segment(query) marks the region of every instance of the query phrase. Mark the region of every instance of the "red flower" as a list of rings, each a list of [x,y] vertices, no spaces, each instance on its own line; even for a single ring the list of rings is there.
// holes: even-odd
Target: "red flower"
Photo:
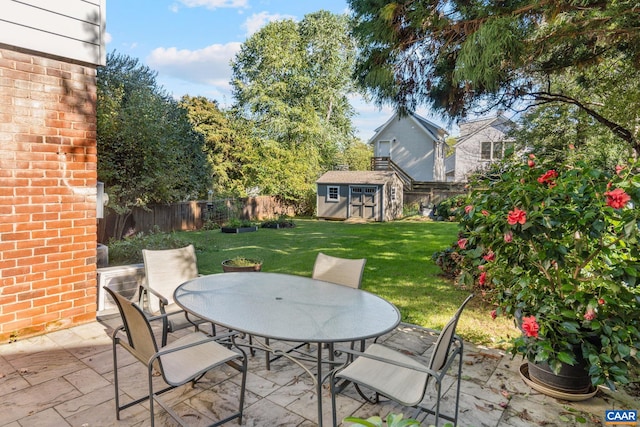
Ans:
[[[491,318],[495,320],[497,317],[497,311],[495,309],[490,312]]]
[[[558,177],[558,173],[554,170],[548,170],[547,172],[540,176],[537,180],[540,184],[547,184],[551,186],[555,186],[555,182],[554,179]]]
[[[535,166],[535,162],[533,160],[529,159],[528,162],[527,161],[529,167],[532,168]]]
[[[464,238],[460,238],[457,243],[460,249],[464,250],[468,241],[468,239]]]
[[[619,177],[620,176],[622,171],[626,168],[626,166],[618,165],[615,167],[616,173]]]
[[[537,338],[538,336],[539,325],[536,320],[535,316],[528,316],[523,318],[522,328],[524,332],[527,337],[532,337]]]
[[[487,254],[483,256],[483,259],[488,262],[494,261],[495,259],[495,254],[494,252],[490,250]]]
[[[601,299],[598,299],[598,303],[599,305],[603,305],[605,304],[605,300],[603,298],[599,298]]]
[[[508,243],[512,242],[513,238],[513,233],[510,231],[509,231],[504,234],[504,240],[507,244]]]
[[[606,204],[611,207],[615,209],[619,209],[625,207],[630,200],[630,196],[622,189],[618,188],[616,190],[610,191],[604,193],[607,198]]]
[[[529,159],[534,159],[537,157],[532,153],[531,153],[528,155]]]
[[[482,215],[487,216],[489,215],[489,212],[487,210],[483,210],[481,211]]]
[[[483,271],[480,275],[478,281],[480,286],[484,286],[486,282],[486,277],[487,273]]]
[[[585,320],[590,321],[594,320],[596,318],[596,314],[594,310],[592,308],[588,308],[583,317],[584,317]]]
[[[473,206],[472,205],[468,205],[466,206],[465,207],[465,213],[468,214],[469,214],[469,213],[473,208]]]
[[[526,222],[526,212],[516,207],[512,210],[508,212],[507,220],[510,225],[521,224],[525,224]]]

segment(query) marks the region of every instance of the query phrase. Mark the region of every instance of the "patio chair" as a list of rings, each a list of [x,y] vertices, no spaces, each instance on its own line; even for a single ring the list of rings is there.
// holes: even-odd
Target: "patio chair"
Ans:
[[[367,260],[365,258],[359,259],[352,259],[336,257],[319,252],[313,267],[312,278],[354,288],[358,289],[360,288],[365,265]],[[329,345],[330,353],[330,360],[333,360],[334,353],[332,345]],[[361,351],[364,351],[365,340],[361,340]],[[353,347],[355,343],[352,343],[352,349]]]
[[[323,253],[319,252],[313,267],[312,278],[341,285],[348,286],[354,288],[360,288],[365,265],[367,259],[349,259],[330,256]]]
[[[361,285],[361,281],[367,259],[350,259],[330,256],[323,253],[319,252],[316,258],[312,272],[312,278],[358,289]],[[270,359],[270,352],[266,351],[266,369],[269,370],[271,362],[278,359],[280,356]],[[309,349],[309,343],[301,343],[290,349],[290,351],[294,351],[306,345]],[[334,354],[332,345],[329,345],[329,358],[332,362]],[[270,344],[270,339],[264,339],[267,346]],[[361,343],[361,351],[364,351],[364,340]]]
[[[198,276],[195,251],[192,244],[182,248],[161,250],[142,249],[146,279],[140,286],[140,306],[151,316],[161,316],[163,323],[162,346],[166,346],[168,333],[193,326],[198,330],[198,325],[206,321],[188,314],[173,302],[173,294],[176,288],[181,284]],[[212,324],[212,331],[215,336],[215,326]]]
[[[337,427],[336,396],[338,389],[338,381],[345,380],[354,384],[358,393],[370,403],[378,403],[381,395],[404,406],[416,408],[416,417],[421,410],[435,415],[435,426],[443,418],[457,424],[462,368],[463,341],[455,335],[456,326],[463,309],[474,295],[469,295],[440,333],[434,347],[429,364],[426,365],[406,354],[377,343],[370,345],[364,353],[351,350],[343,351],[358,357],[332,372],[330,381],[332,402],[333,426]],[[443,392],[443,379],[452,366],[456,357],[458,358],[457,369],[457,381],[454,414],[440,414],[440,403]],[[434,379],[436,393],[434,410],[419,405],[425,397],[430,378]],[[361,388],[365,388],[375,392],[373,399],[365,395]]]
[[[179,386],[192,382],[193,386],[209,371],[222,365],[227,364],[242,373],[239,401],[239,410],[210,426],[217,426],[236,418],[242,423],[244,399],[246,384],[247,358],[245,353],[235,345],[235,336],[231,333],[214,337],[210,337],[199,331],[192,332],[177,339],[168,345],[158,348],[149,319],[138,305],[110,289],[105,287],[115,302],[122,318],[123,324],[112,332],[116,418],[120,421],[120,411],[148,400],[151,420],[149,425],[154,426],[154,402],[158,403],[164,410],[182,426],[187,424],[164,402],[160,399],[160,395]],[[124,405],[120,405],[120,392],[119,388],[117,350],[118,344],[147,367],[148,394]],[[159,391],[154,391],[154,382],[158,382],[156,372],[160,374],[165,383]],[[220,340],[225,340],[221,345]]]

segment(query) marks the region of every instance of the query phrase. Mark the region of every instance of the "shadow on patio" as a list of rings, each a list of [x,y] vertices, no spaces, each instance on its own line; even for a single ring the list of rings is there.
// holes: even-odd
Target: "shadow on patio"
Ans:
[[[148,404],[134,406],[124,411],[120,422],[115,420],[111,342],[108,331],[120,320],[111,318],[0,346],[0,426],[68,426],[145,426],[149,424]],[[565,426],[570,425],[593,426],[601,425],[605,409],[639,409],[640,403],[627,395],[602,389],[591,399],[581,402],[570,402],[553,399],[532,390],[522,381],[518,368],[521,363],[519,359],[512,360],[498,351],[465,343],[462,389],[460,403],[459,426]],[[270,371],[265,370],[264,351],[249,359],[249,369],[243,426],[314,426],[317,413],[313,383],[300,367],[283,358],[273,363]],[[172,391],[166,398],[181,416],[194,425],[205,425],[233,410],[237,400],[237,372],[231,369],[213,370],[194,387],[187,385]],[[397,329],[381,338],[386,344],[420,356],[428,356],[436,335],[431,331],[402,323]],[[375,405],[364,403],[350,385],[338,398],[339,419],[351,415],[364,418],[374,415],[385,416],[388,412],[411,414],[408,410],[388,402]],[[144,367],[123,351],[121,360],[123,401],[144,394],[146,387]],[[331,416],[329,391],[325,386],[323,400],[324,425],[330,425]],[[173,426],[175,422],[158,407],[157,425]],[[424,427],[435,422],[430,415],[421,421]],[[453,399],[445,395],[444,410],[449,409]],[[227,425],[237,425],[235,420]]]

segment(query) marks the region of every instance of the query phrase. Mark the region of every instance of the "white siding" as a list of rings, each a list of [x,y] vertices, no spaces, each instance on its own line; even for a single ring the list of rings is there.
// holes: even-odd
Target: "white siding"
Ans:
[[[416,181],[433,181],[434,161],[434,139],[429,135],[410,117],[404,117],[399,120],[394,120],[375,138],[379,141],[384,140],[388,140],[392,141],[390,158],[394,162]]]
[[[0,43],[96,65],[104,65],[106,61],[105,45],[104,40],[106,8],[105,4],[106,0],[24,0],[20,1],[10,0],[0,0]]]

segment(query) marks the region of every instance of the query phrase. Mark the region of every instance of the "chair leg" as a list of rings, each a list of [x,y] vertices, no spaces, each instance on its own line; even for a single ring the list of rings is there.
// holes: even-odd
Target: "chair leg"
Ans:
[[[166,316],[162,318],[163,325],[162,326],[162,332],[161,347],[165,347],[167,343],[168,333],[169,326],[167,317]]]
[[[255,349],[253,346],[253,336],[249,334],[249,341],[250,349],[250,353],[252,357],[255,357],[256,351],[255,353]]]
[[[114,376],[115,400],[116,415],[116,419],[120,421],[120,415],[119,392],[118,378],[117,359],[117,339],[119,338],[113,337],[113,354]]]
[[[150,419],[150,427],[154,427],[154,401],[155,401],[153,393],[153,380],[152,382],[153,374],[153,368],[150,364],[150,366],[148,366],[148,387],[149,397]]]
[[[269,371],[270,371],[270,361],[271,363],[270,356],[271,352],[267,350],[265,350],[266,360],[266,370]],[[265,344],[268,349],[268,347],[270,342],[269,338],[265,338]]]
[[[367,402],[373,404],[378,404],[380,400],[380,396],[377,392],[373,395],[376,397],[372,398],[366,396],[359,386],[359,385],[354,383],[354,387],[359,395]]]
[[[248,368],[248,362],[246,354],[244,354],[242,366],[243,371],[242,374],[241,386],[240,399],[239,410],[240,416],[239,414],[238,424],[241,425],[242,423],[243,414],[244,402],[246,387],[246,379]]]
[[[441,384],[439,381],[436,385],[437,391],[436,403],[435,414],[435,426],[438,427],[440,419],[440,410],[441,390]]]
[[[336,383],[336,379],[334,375],[330,375],[330,385],[331,401],[332,415],[332,419],[333,427],[337,427],[337,417],[336,394],[336,389],[337,385]]]

